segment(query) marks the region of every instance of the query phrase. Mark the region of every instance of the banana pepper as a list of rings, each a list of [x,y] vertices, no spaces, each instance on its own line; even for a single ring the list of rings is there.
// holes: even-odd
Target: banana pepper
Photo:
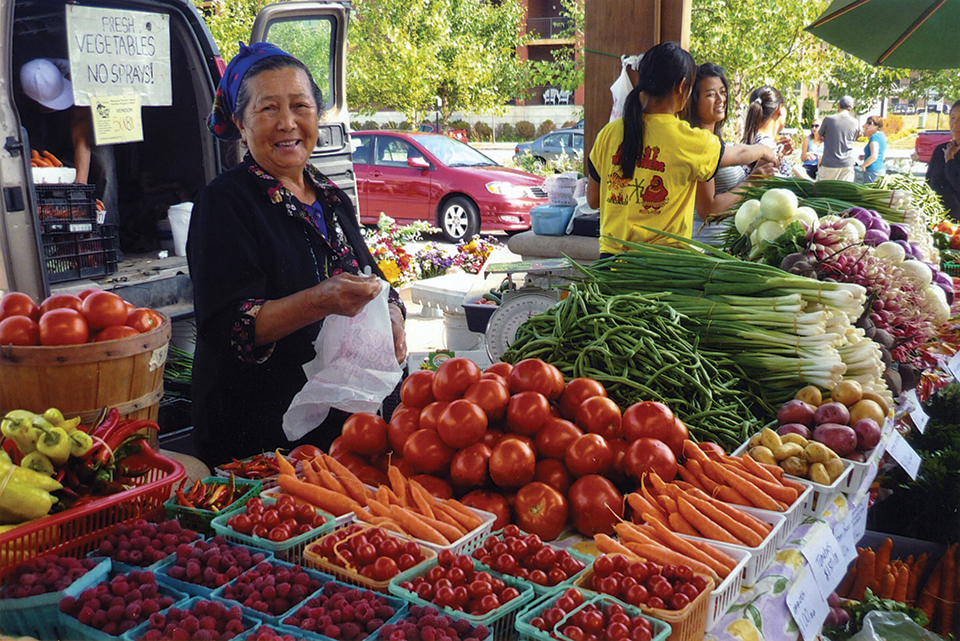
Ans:
[[[8,474],[12,474],[11,481],[29,485],[50,492],[62,489],[62,484],[48,475],[39,473],[32,469],[16,465],[6,462],[0,462],[0,481],[5,478]],[[9,468],[13,468],[12,473]]]
[[[26,455],[36,450],[36,445],[40,435],[40,431],[33,427],[33,421],[38,415],[26,410],[12,410],[6,414],[0,423],[0,434],[14,441],[22,454]]]
[[[34,451],[24,457],[21,463],[21,467],[35,471],[35,472],[49,476],[53,476],[58,472],[50,458],[38,451]]]
[[[41,430],[41,435],[37,444],[37,452],[48,457],[54,466],[62,465],[68,460],[71,454],[71,439],[63,428],[57,427],[36,427]]]
[[[0,524],[21,523],[28,520],[39,518],[48,514],[57,498],[45,490],[30,485],[11,478],[0,493]]]

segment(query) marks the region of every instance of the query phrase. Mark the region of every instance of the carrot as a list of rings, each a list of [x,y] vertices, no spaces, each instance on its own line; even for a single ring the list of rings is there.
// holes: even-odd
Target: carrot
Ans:
[[[857,576],[851,589],[849,598],[853,600],[859,601],[863,600],[866,588],[872,584],[875,567],[875,552],[869,548],[858,550],[857,571]]]
[[[714,468],[719,476],[724,480],[725,484],[732,487],[752,504],[759,508],[774,511],[784,511],[780,503],[762,490],[755,484],[738,476],[727,468],[721,465],[711,461],[705,465],[709,475],[710,468]]]
[[[841,583],[836,590],[839,597],[848,599],[857,575],[857,570],[856,563],[848,570],[848,571]]]
[[[657,495],[657,499],[661,506],[663,510],[669,514],[673,513],[678,511],[677,504],[676,500],[671,497],[664,495]]]
[[[730,517],[740,522],[749,527],[762,537],[766,537],[772,529],[771,525],[739,509],[698,491],[692,491],[690,494],[707,502]]]
[[[693,459],[688,459],[685,466],[692,472],[699,481],[703,491],[712,496],[716,493],[720,485],[706,474],[699,460]]]
[[[411,496],[407,480],[396,466],[392,465],[388,467],[388,478],[391,487],[396,495],[399,499],[402,506],[409,507],[410,505],[409,497]]]
[[[682,452],[684,457],[688,460],[695,460],[702,463],[703,462],[709,460],[706,453],[695,443],[688,439],[683,442],[683,448]]]
[[[643,475],[648,479],[654,491],[658,494],[663,494],[668,493],[668,487],[667,485],[656,472],[650,472]]]
[[[451,543],[458,540],[468,532],[460,526],[454,526],[434,518],[419,514],[411,508],[406,508],[413,518],[417,518],[435,530]]]
[[[48,151],[44,150],[41,155],[45,159],[49,162],[55,167],[62,167],[63,164],[55,155]]]
[[[936,608],[937,599],[940,592],[940,586],[942,581],[944,565],[942,557],[924,585],[916,602],[916,606],[926,614],[931,626],[933,625]]]
[[[734,560],[721,551],[717,550],[715,555],[708,554],[702,551],[687,540],[676,535],[660,523],[655,522],[650,525],[659,537],[661,542],[667,547],[711,567],[720,578],[726,578],[735,566]],[[724,556],[731,564],[724,563]]]
[[[875,570],[875,585],[879,586],[880,582],[888,570],[893,543],[891,539],[887,536],[876,549]]]
[[[410,511],[395,504],[390,507],[391,516],[407,533],[416,538],[432,543],[443,546],[452,543],[436,530]]]
[[[909,582],[910,572],[909,565],[903,564],[899,567],[896,579],[896,583],[892,599],[901,603],[906,603],[907,590]]]
[[[416,481],[412,480],[408,484],[409,492],[413,500],[413,507],[416,506],[417,510],[426,515],[433,517],[434,513],[432,506],[438,502],[423,486]]]
[[[288,474],[280,474],[278,478],[278,485],[286,492],[302,498],[319,508],[335,516],[341,516],[351,512],[356,508],[360,508],[359,504],[347,497],[322,487],[316,486],[301,480],[295,476]]]
[[[443,512],[456,521],[468,531],[476,529],[480,525],[475,525],[477,520],[468,518],[461,512],[456,509],[446,501],[451,501],[454,499],[448,499],[433,505],[434,513]],[[480,524],[482,524],[482,520],[479,520]]]
[[[687,498],[680,498],[677,502],[679,512],[689,524],[697,530],[703,537],[717,541],[738,545],[743,545],[743,541],[736,537],[705,515],[696,509]]]
[[[403,505],[400,500],[391,489],[391,488],[385,485],[380,485],[377,490],[376,493],[377,500],[386,505]]]
[[[944,554],[945,562],[941,583],[940,595],[937,604],[937,622],[936,631],[940,636],[947,638],[953,630],[953,616],[956,605],[955,600],[956,576],[956,562],[955,557],[958,544],[954,542]]]
[[[880,581],[880,584],[878,592],[879,597],[883,599],[892,599],[896,584],[896,578],[891,571],[887,570],[883,575]]]
[[[361,480],[350,470],[344,465],[331,456],[327,455],[323,455],[322,460],[332,474],[334,474],[343,484],[352,498],[361,504],[365,504],[367,498],[373,497],[373,493],[369,488],[365,487]]]
[[[353,510],[355,518],[359,521],[371,524],[376,524],[375,520],[384,517],[378,517],[373,515],[370,511],[361,508],[357,508]]]
[[[442,502],[452,509],[458,512],[462,518],[461,522],[469,531],[479,527],[484,523],[483,519],[462,503],[454,499],[446,499]]]
[[[40,159],[41,157],[39,153],[36,149],[31,149],[31,159],[33,160]]]
[[[696,487],[702,491],[704,488],[697,477],[686,465],[678,466],[678,474],[684,481]]]
[[[669,524],[674,531],[678,533],[691,535],[692,536],[704,536],[699,532],[678,512],[669,513],[668,520]]]
[[[369,499],[367,503],[367,507],[374,516],[384,516],[391,517],[391,505],[383,503],[375,499]]]
[[[403,528],[392,519],[387,517],[374,517],[372,524],[387,530],[389,530],[406,535],[407,533]]]
[[[766,480],[772,483],[777,483],[783,486],[782,479],[771,472],[765,467],[749,456],[745,455],[739,458],[746,469],[759,478]]]
[[[281,475],[287,475],[296,476],[296,470],[293,464],[291,464],[280,452],[278,448],[275,452],[279,473]]]
[[[638,555],[631,550],[622,545],[614,539],[604,533],[599,533],[594,536],[594,541],[597,548],[603,554],[611,555],[620,554],[630,559],[639,559]]]
[[[650,514],[652,518],[655,518],[665,523],[667,518],[666,514],[660,508],[655,502],[647,501],[642,495],[637,492],[632,492],[625,497],[629,505],[635,514],[642,514],[646,513]]]
[[[922,553],[917,559],[911,568],[911,575],[908,583],[907,596],[907,604],[912,605],[916,602],[919,586],[919,579],[924,573],[929,557],[927,553]]]
[[[749,527],[739,522],[709,502],[693,496],[689,496],[685,498],[694,509],[705,516],[748,547],[754,548],[762,545],[764,538]]]
[[[718,578],[715,572],[709,567],[701,563],[663,546],[637,543],[627,543],[626,547],[649,561],[662,565],[688,565],[695,573],[704,574],[714,579]]]
[[[630,542],[659,545],[660,543],[646,534],[638,528],[636,524],[624,521],[615,524],[615,531],[621,541],[626,542]]]
[[[795,489],[784,486],[776,482],[771,482],[756,476],[749,472],[737,467],[728,466],[727,469],[737,475],[756,486],[768,496],[789,506],[793,504],[797,499],[799,494]]]
[[[719,486],[729,485],[719,473],[720,464],[714,461],[708,459],[705,461],[701,461],[701,466],[705,475]]]
[[[438,521],[443,523],[456,529],[463,537],[469,531],[448,513],[437,506],[435,506],[433,510],[433,518]]]
[[[324,487],[325,485],[320,478],[318,472],[314,467],[312,461],[306,460],[302,462],[303,477],[310,483],[319,486]]]
[[[349,495],[340,481],[327,470],[323,470],[318,473],[323,486],[331,490],[349,497]]]

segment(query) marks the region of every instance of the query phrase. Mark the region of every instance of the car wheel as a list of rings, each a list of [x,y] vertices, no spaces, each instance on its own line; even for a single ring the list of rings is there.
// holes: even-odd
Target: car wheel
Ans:
[[[479,233],[480,225],[479,213],[475,204],[470,199],[458,196],[450,199],[444,204],[440,214],[440,228],[444,237],[452,243],[457,243],[462,240],[471,238]]]

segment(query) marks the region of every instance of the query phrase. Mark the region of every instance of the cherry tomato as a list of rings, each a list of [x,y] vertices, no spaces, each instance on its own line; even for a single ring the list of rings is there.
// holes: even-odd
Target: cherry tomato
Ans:
[[[82,308],[82,301],[79,297],[72,294],[60,293],[62,294],[54,294],[45,299],[40,305],[39,310],[41,318],[46,313],[54,309],[67,308],[80,312]]]
[[[40,316],[40,309],[34,300],[27,294],[19,292],[8,292],[0,298],[0,321],[12,316],[25,316],[37,322]]]
[[[630,406],[624,413],[622,424],[624,437],[628,441],[633,441],[642,437],[655,438],[667,444],[676,458],[681,458],[683,449],[683,443],[688,437],[687,427],[680,421],[676,417],[669,407],[662,403],[654,401],[641,401]]]
[[[134,337],[140,334],[136,329],[125,325],[113,325],[103,329],[97,333],[94,339],[95,342],[101,342],[109,340],[114,340]]]
[[[268,539],[273,542],[280,542],[288,540],[290,537],[290,530],[286,526],[280,525],[270,529],[268,535]]]
[[[126,324],[136,329],[141,333],[149,332],[163,324],[163,317],[153,310],[148,308],[136,308],[129,312],[126,320]]]
[[[466,390],[481,377],[481,369],[472,361],[463,357],[455,357],[442,362],[435,373],[432,383],[432,390],[436,400],[451,401],[461,398]]]
[[[494,447],[489,462],[489,471],[491,479],[496,485],[506,488],[520,487],[530,482],[535,474],[536,455],[532,446],[511,434],[500,439]]]
[[[28,316],[20,315],[15,315],[4,318],[0,323],[0,345],[27,346],[36,346],[40,344],[40,333],[38,323]]]
[[[241,534],[247,535],[251,534],[253,527],[253,521],[247,514],[241,513],[233,516],[228,519],[228,526]]]
[[[482,378],[471,385],[465,392],[463,398],[472,401],[482,408],[491,422],[498,421],[504,417],[510,398],[510,394],[507,386],[490,378]]]
[[[427,429],[437,431],[440,417],[450,402],[448,401],[436,401],[429,404],[420,411],[418,422],[419,429]]]
[[[82,300],[81,311],[90,328],[95,330],[113,326],[127,325],[128,317],[125,303],[121,297],[109,291],[98,291],[90,294]]]
[[[437,430],[440,437],[448,446],[455,448],[463,448],[478,442],[487,428],[488,424],[487,415],[482,407],[472,401],[464,399],[458,399],[449,403],[440,416],[437,423]]]
[[[625,475],[632,480],[639,483],[645,473],[654,472],[665,482],[670,482],[676,477],[678,469],[678,463],[670,447],[662,441],[652,438],[642,437],[633,441],[627,448],[623,461],[623,470]]]
[[[367,456],[386,453],[389,449],[388,430],[386,422],[378,415],[365,412],[360,412],[352,414],[345,420],[342,430],[343,445],[351,452]]]
[[[592,474],[578,478],[572,485],[568,494],[568,499],[572,523],[575,529],[585,536],[593,536],[598,533],[612,534],[614,525],[623,517],[623,497],[612,482],[600,475]]]
[[[535,470],[534,480],[542,482],[552,487],[565,496],[573,481],[573,477],[567,469],[564,463],[555,459],[542,459],[537,462]]]
[[[403,457],[413,468],[419,472],[430,474],[444,474],[448,470],[449,464],[453,457],[455,450],[442,441],[439,435],[436,431],[428,429],[420,429],[411,435],[404,446]]]
[[[612,469],[613,453],[609,445],[603,437],[597,434],[585,434],[579,437],[568,446],[564,460],[567,468],[573,476],[578,477],[588,474],[606,474]]]
[[[439,499],[445,499],[452,498],[453,494],[451,486],[447,482],[442,479],[430,474],[416,474],[409,477],[410,479],[418,482],[433,496]]]
[[[552,540],[558,537],[566,525],[569,512],[568,504],[564,494],[544,483],[538,481],[534,481],[524,486],[517,492],[515,503],[516,524],[524,531],[536,534],[544,540]]]
[[[436,400],[432,388],[435,372],[428,370],[419,370],[412,373],[405,378],[401,386],[400,394],[401,402],[406,406],[421,409]]]
[[[558,369],[554,366],[539,359],[525,359],[513,365],[508,378],[511,394],[528,391],[537,392],[550,400],[558,398],[563,390],[563,378]]]
[[[571,421],[575,420],[577,409],[582,401],[594,396],[607,396],[606,390],[602,384],[594,379],[584,377],[573,379],[567,383],[558,401],[559,409],[562,417]]]
[[[519,434],[529,436],[536,434],[543,424],[550,416],[550,406],[546,396],[538,392],[532,391],[521,391],[512,395],[507,406],[506,415],[507,426],[510,431]]]
[[[460,502],[467,506],[493,514],[497,517],[492,526],[494,530],[502,529],[512,521],[512,515],[510,506],[506,498],[501,494],[486,490],[474,490],[461,498]]]
[[[564,459],[566,451],[570,444],[579,437],[583,435],[583,431],[571,421],[555,417],[549,417],[543,423],[536,435],[536,443],[538,454],[543,457],[560,460]]]
[[[380,556],[373,562],[373,575],[375,580],[380,581],[385,581],[390,579],[397,575],[400,571],[396,561],[390,557]]]
[[[621,413],[619,408],[613,400],[604,396],[593,396],[582,401],[578,407],[576,415],[576,424],[585,432],[598,434],[607,439],[620,438],[622,434],[621,425]]]
[[[489,460],[492,453],[492,449],[480,441],[461,450],[454,455],[450,465],[450,477],[452,484],[461,488],[470,488],[484,486],[489,478],[488,471]]]
[[[71,308],[55,308],[43,314],[38,324],[39,328],[40,344],[46,346],[75,345],[86,343],[89,337],[89,329],[86,321],[80,312]]]

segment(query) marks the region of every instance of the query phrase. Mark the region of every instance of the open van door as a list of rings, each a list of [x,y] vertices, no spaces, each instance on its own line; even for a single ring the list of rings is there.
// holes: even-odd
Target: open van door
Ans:
[[[258,14],[251,33],[251,42],[267,41],[273,43],[305,63],[308,67],[321,90],[324,102],[320,119],[317,145],[311,156],[311,163],[338,186],[350,195],[355,207],[359,212],[352,158],[346,100],[346,42],[349,11],[349,3],[285,2],[266,6]]]

